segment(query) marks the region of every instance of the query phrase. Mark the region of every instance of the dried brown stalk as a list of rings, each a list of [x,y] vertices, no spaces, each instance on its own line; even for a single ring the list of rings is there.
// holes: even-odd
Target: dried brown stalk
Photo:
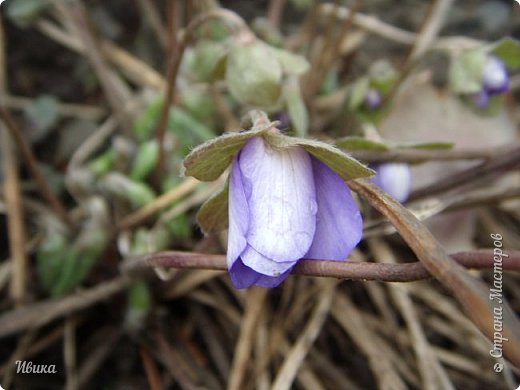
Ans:
[[[0,118],[4,123],[6,127],[19,149],[22,156],[42,195],[47,201],[59,218],[65,223],[71,227],[74,226],[65,208],[59,199],[54,193],[40,169],[39,164],[28,142],[23,135],[20,129],[16,124],[9,113],[4,108],[0,106]]]
[[[370,280],[388,282],[410,282],[425,279],[432,277],[423,263],[419,262],[400,264],[378,263],[349,261],[343,262],[324,260],[300,260],[291,273],[298,275],[329,277],[366,281]],[[144,268],[157,267],[188,269],[227,270],[227,263],[224,255],[203,254],[192,252],[169,251],[159,252],[132,259],[123,264],[123,271],[133,273],[138,272]],[[469,268],[482,269],[493,269],[493,250],[480,250],[476,251],[458,253],[452,255],[453,260],[460,264]],[[520,270],[520,251],[508,251],[508,260],[503,263],[504,270]]]
[[[478,165],[453,174],[437,181],[429,186],[416,190],[410,195],[409,200],[418,199],[422,197],[429,196],[452,189],[471,182],[487,178],[493,175],[497,176],[503,174],[520,166],[520,146],[516,145],[506,153],[497,155],[493,158]]]
[[[246,377],[248,366],[249,358],[253,346],[254,334],[258,320],[262,311],[267,294],[267,290],[262,288],[254,287],[249,290],[247,298],[246,309],[241,327],[239,338],[236,344],[233,362],[230,372],[229,381],[227,388],[229,390],[238,390],[242,389],[243,383]]]
[[[489,290],[484,283],[473,277],[460,265],[447,255],[442,247],[427,229],[404,207],[366,179],[358,179],[350,182],[350,187],[363,196],[380,212],[386,216],[392,223],[429,272],[447,288],[461,304],[466,313],[479,329],[492,341],[494,332],[493,302],[489,298]],[[509,340],[504,346],[504,353],[515,365],[520,366],[520,324],[514,313],[505,300],[502,302],[503,318],[503,337]]]

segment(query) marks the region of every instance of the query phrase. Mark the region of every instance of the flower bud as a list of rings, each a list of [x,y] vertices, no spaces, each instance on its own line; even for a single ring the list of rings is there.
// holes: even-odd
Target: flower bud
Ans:
[[[489,95],[484,89],[470,96],[474,104],[479,108],[484,109],[488,106],[489,102]]]
[[[411,174],[409,165],[402,163],[385,163],[379,165],[375,168],[376,172],[376,176],[371,180],[377,185],[400,202],[406,201],[409,195],[411,187]]]
[[[379,91],[375,89],[371,88],[367,92],[364,103],[365,107],[371,110],[374,110],[380,107],[382,102],[382,97]]]
[[[268,46],[260,41],[256,40],[234,47],[229,54],[226,72],[226,80],[228,84],[230,92],[235,99],[244,104],[263,107],[269,107],[276,104],[281,94],[282,67],[278,60]]]

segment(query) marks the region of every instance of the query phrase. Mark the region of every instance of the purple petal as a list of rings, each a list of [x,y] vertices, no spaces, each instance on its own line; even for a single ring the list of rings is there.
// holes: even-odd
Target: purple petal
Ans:
[[[231,269],[234,263],[245,249],[247,245],[246,236],[249,224],[249,210],[244,190],[242,177],[237,156],[233,161],[231,170],[229,188],[229,204],[228,208],[229,222],[227,258],[228,269]]]
[[[275,277],[273,277],[262,275],[259,278],[256,282],[255,285],[262,287],[268,288],[272,288],[276,287],[282,283],[289,275],[292,269],[293,268],[291,268],[283,274],[279,276]]]
[[[286,262],[274,261],[258,252],[254,248],[248,245],[244,251],[241,255],[242,262],[247,266],[257,272],[263,275],[276,277],[281,275],[294,266],[299,259],[292,261]]]
[[[276,287],[284,281],[288,276],[292,268],[281,275],[274,277],[263,275],[255,271],[243,264],[242,260],[239,258],[233,265],[230,270],[230,275],[233,285],[237,288],[247,288],[253,285],[256,285],[261,287],[270,288]]]
[[[471,96],[471,97],[473,101],[476,106],[482,109],[484,109],[488,106],[489,102],[489,97],[488,93],[484,90],[482,90],[472,95]]]
[[[244,265],[240,258],[237,258],[236,260],[229,269],[230,278],[234,286],[239,289],[243,288],[247,288],[255,284],[261,275],[250,268]]]
[[[240,152],[239,163],[242,175],[244,190],[249,206],[249,227],[246,238],[249,245],[266,258],[278,262],[292,262],[302,258],[311,245],[315,231],[317,206],[315,195],[315,190],[310,157],[305,150],[299,147],[281,150],[275,149],[265,143],[263,139],[259,137],[249,140]]]
[[[505,65],[503,61],[497,57],[493,56],[490,56],[487,61],[484,67],[482,79],[484,88],[488,94],[499,94],[504,92],[508,90],[509,86],[509,80],[507,70]]]
[[[410,168],[407,164],[399,163],[385,163],[376,167],[376,175],[373,179],[373,182],[400,202],[404,202],[409,196],[411,185],[411,173]]]
[[[362,236],[362,220],[360,212],[353,198],[350,190],[342,179],[326,165],[312,156],[312,164],[316,189],[318,209],[317,215],[316,230],[313,242],[305,257],[307,258],[337,260],[345,260],[348,255],[359,242]]]
[[[378,90],[374,89],[369,89],[365,97],[365,103],[366,107],[373,110],[378,108],[381,104],[382,103],[382,99],[381,95]]]

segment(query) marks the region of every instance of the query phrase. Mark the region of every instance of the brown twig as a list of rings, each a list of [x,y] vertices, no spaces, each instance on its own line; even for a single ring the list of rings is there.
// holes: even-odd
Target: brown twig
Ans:
[[[428,198],[417,203],[406,204],[410,211],[420,220],[425,220],[441,213],[487,205],[492,205],[497,206],[502,202],[511,199],[520,198],[520,188],[516,187],[504,188],[487,188],[457,193],[449,197],[435,198]],[[396,228],[387,222],[389,221],[382,219],[378,219],[374,221],[367,223],[364,229],[363,236],[365,239],[371,237],[394,233]]]
[[[157,366],[154,361],[151,354],[148,350],[146,346],[141,346],[139,350],[141,358],[145,371],[149,386],[150,390],[159,390],[163,389],[161,378]]]
[[[13,149],[11,137],[8,132],[3,129],[4,126],[0,126],[1,152],[4,178],[3,185],[3,191],[5,198],[6,208],[6,212],[8,219],[9,247],[12,265],[10,291],[10,296],[17,306],[25,302],[27,294],[27,257],[25,251],[25,244],[26,236],[24,222],[24,212],[22,201],[19,172],[19,164],[17,156]],[[4,30],[2,21],[0,21],[0,93],[2,97],[7,96],[6,56]]]
[[[445,370],[434,353],[430,344],[420,323],[419,314],[413,304],[410,294],[409,285],[395,284],[391,284],[388,288],[391,296],[400,312],[403,319],[407,326],[411,341],[411,345],[415,353],[422,384],[422,388],[433,390],[439,388],[454,390],[453,386],[447,375]],[[388,243],[378,238],[367,240],[368,247],[375,257],[392,263],[396,263],[396,258]]]
[[[279,30],[282,17],[283,13],[283,10],[286,0],[271,0],[268,9],[267,13],[267,17],[271,25],[274,29]]]
[[[153,179],[155,187],[160,188],[164,172],[166,160],[166,152],[164,144],[171,106],[175,99],[176,85],[177,76],[185,46],[184,39],[177,39],[177,32],[178,28],[177,25],[179,14],[179,1],[174,1],[169,3],[169,23],[168,50],[167,83],[166,90],[156,132],[157,141],[159,148],[157,165]]]
[[[77,361],[76,342],[77,321],[73,314],[65,318],[64,329],[63,356],[66,374],[66,390],[74,390],[78,389]]]
[[[81,366],[78,370],[78,388],[85,388],[96,371],[101,366],[105,360],[112,352],[117,343],[123,334],[123,330],[119,327],[114,327],[112,328],[102,328],[95,333],[90,339],[86,341],[86,345],[95,345],[94,349],[87,355],[83,357],[83,362]]]
[[[421,56],[425,54],[435,41],[446,18],[448,11],[454,0],[437,0],[431,4],[426,17],[422,24],[421,29],[407,58],[403,65],[398,79],[389,94],[386,96],[384,104],[386,105],[393,101],[393,97],[399,92],[401,86],[411,72]]]
[[[485,336],[491,341],[494,337],[494,302],[489,299],[489,288],[481,281],[471,276],[469,272],[451,258],[428,230],[403,206],[366,179],[357,179],[349,182],[349,186],[369,201],[371,205],[388,218],[428,271],[449,290],[462,306],[469,317]],[[509,341],[503,348],[504,355],[515,365],[520,366],[520,325],[519,321],[505,299],[502,299],[501,306],[503,331],[502,336]]]
[[[93,105],[83,104],[67,103],[59,102],[56,107],[56,111],[62,116],[74,117],[93,121],[97,121],[103,117],[106,113],[105,109]],[[5,108],[24,111],[33,104],[35,99],[26,97],[16,96],[5,96],[4,101]]]
[[[162,22],[158,11],[155,3],[151,0],[138,0],[138,4],[141,9],[143,17],[147,20],[150,26],[154,32],[157,37],[159,42],[163,48],[167,49],[167,44],[168,38],[166,30]]]
[[[425,21],[410,53],[408,58],[406,67],[412,64],[430,48],[437,37],[444,22],[446,20],[447,14],[454,0],[436,0],[431,6]]]
[[[409,200],[414,200],[425,196],[429,196],[452,189],[476,180],[480,180],[488,177],[492,175],[502,174],[519,166],[520,164],[520,146],[516,145],[506,153],[498,155],[496,157],[481,164],[453,174],[437,181],[430,185],[415,191],[410,195]]]
[[[112,42],[107,40],[101,40],[99,45],[105,57],[113,64],[131,81],[137,85],[151,88],[157,90],[161,90],[166,89],[166,82],[160,74],[147,64]],[[36,22],[37,29],[48,37],[71,50],[73,50],[84,54],[86,50],[84,43],[75,36],[68,33],[54,23],[43,19]]]
[[[8,312],[0,316],[0,337],[4,337],[14,333],[37,328],[47,324],[57,318],[88,307],[100,301],[107,299],[112,295],[121,291],[127,287],[130,280],[124,275],[99,285],[88,290],[84,290],[60,299],[51,299],[43,301]]]
[[[354,17],[361,6],[361,2],[357,0],[348,18],[344,19],[338,31],[336,31],[334,20],[336,18],[334,14],[329,15],[329,19],[325,36],[325,42],[320,52],[315,58],[307,75],[304,83],[303,94],[306,101],[312,99],[322,84],[325,77],[330,68],[341,54],[341,43],[344,39],[346,35],[352,27]]]
[[[107,64],[97,41],[90,28],[89,21],[85,9],[79,0],[77,0],[69,4],[62,4],[56,1],[54,5],[64,18],[74,25],[74,31],[82,43],[85,55],[90,62],[98,77],[104,92],[110,105],[123,128],[128,130],[132,128],[132,119],[128,114],[124,107],[124,103],[127,99],[126,92],[126,87],[118,77]]]
[[[163,106],[157,127],[156,135],[159,147],[159,153],[157,167],[155,171],[154,180],[156,186],[159,186],[164,173],[165,161],[165,156],[164,139],[166,132],[171,105],[175,99],[175,88],[177,77],[184,51],[191,41],[194,33],[202,24],[212,19],[221,19],[226,20],[236,25],[241,29],[249,29],[244,21],[235,13],[221,8],[217,8],[197,16],[191,21],[179,39],[172,35],[171,44],[172,46],[169,54],[168,77],[168,83]],[[172,25],[171,30],[176,31],[176,27]],[[171,17],[175,20],[175,14]]]
[[[322,288],[318,297],[316,306],[305,328],[286,356],[274,381],[271,388],[274,390],[289,390],[309,351],[320,333],[325,322],[329,314],[333,300],[336,283],[328,281],[327,283],[323,283]]]
[[[227,388],[229,390],[239,390],[243,388],[243,383],[246,377],[248,365],[253,344],[254,337],[253,336],[258,323],[259,318],[262,311],[267,294],[267,290],[255,287],[248,291],[246,306],[246,310],[242,321],[240,335],[235,347],[234,357],[230,373],[229,382]]]
[[[359,13],[353,16],[354,25],[362,30],[373,34],[388,40],[401,44],[408,45],[412,45],[416,44],[418,34],[404,30],[384,22],[375,16]],[[471,38],[457,36],[438,38],[431,47],[432,49],[447,50],[455,48],[472,48],[480,46],[486,42]],[[324,16],[334,14],[337,19],[343,20],[349,18],[352,12],[349,8],[338,6],[331,3],[326,3],[320,5],[317,9],[313,10],[314,14],[320,14]]]
[[[190,192],[195,189],[199,182],[195,179],[191,178],[187,178],[185,181],[159,197],[152,202],[137,210],[120,221],[117,226],[117,230],[120,231],[132,228],[160,210],[168,206]]]
[[[66,223],[70,227],[74,227],[72,220],[69,217],[65,208],[57,196],[53,192],[46,179],[40,171],[39,164],[23,134],[10,115],[4,108],[0,106],[0,118],[3,122],[17,145],[23,157],[23,159],[37,184],[42,195],[47,201],[51,207],[62,221]]]
[[[379,263],[350,261],[344,262],[325,260],[300,260],[293,270],[291,274],[300,275],[339,278],[352,280],[392,282],[411,282],[431,278],[430,274],[421,262],[398,264]],[[123,265],[123,271],[133,273],[146,268],[155,267],[190,269],[228,270],[225,255],[202,254],[193,252],[167,251],[143,256],[129,261]],[[481,269],[493,269],[493,251],[489,249],[452,254],[452,258],[460,264],[468,268]],[[508,259],[503,264],[504,270],[520,271],[520,251],[510,251]]]
[[[470,149],[434,150],[408,149],[397,149],[376,151],[370,150],[344,150],[351,156],[362,161],[371,162],[407,162],[411,163],[415,162],[434,161],[471,160],[488,160],[502,155],[516,149],[519,145],[508,145],[502,147],[492,148]]]

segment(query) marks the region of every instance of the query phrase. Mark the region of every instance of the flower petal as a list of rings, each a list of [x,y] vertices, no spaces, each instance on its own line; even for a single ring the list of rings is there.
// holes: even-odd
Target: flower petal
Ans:
[[[229,187],[229,200],[228,213],[229,225],[228,238],[227,259],[228,269],[231,269],[234,263],[245,249],[247,245],[246,236],[249,224],[249,209],[244,190],[242,177],[237,159],[239,157],[235,157],[232,164]]]
[[[233,285],[237,288],[247,288],[256,285],[261,287],[270,288],[276,287],[284,281],[288,276],[292,268],[287,271],[280,276],[274,277],[263,275],[255,271],[243,264],[242,260],[239,258],[233,265],[230,270],[230,275]]]
[[[243,288],[247,288],[255,284],[256,282],[261,276],[260,274],[248,267],[243,264],[242,260],[239,257],[232,265],[229,269],[230,278],[234,286],[239,289]]]
[[[271,260],[279,262],[290,262],[302,258],[311,245],[315,231],[317,206],[315,196],[315,189],[310,156],[304,149],[297,147],[278,150],[266,144],[262,138],[258,137],[248,141],[240,153],[239,162],[243,180],[245,194],[249,204],[249,228],[247,234],[247,242],[259,253]]]
[[[359,210],[346,183],[333,171],[325,164],[312,156],[312,161],[318,206],[316,230],[313,242],[305,257],[318,259],[345,260],[348,255],[359,242],[362,236],[362,218]]]
[[[268,288],[272,288],[276,287],[282,283],[289,275],[292,269],[292,268],[287,271],[281,275],[277,277],[273,277],[262,275],[260,277],[255,283],[255,285],[262,287]]]
[[[497,94],[502,93],[508,90],[509,86],[509,82],[507,70],[505,65],[502,60],[495,56],[490,56],[487,61],[484,67],[483,74],[483,83],[484,87],[489,94]]]
[[[240,256],[243,263],[247,266],[260,274],[272,277],[277,277],[283,274],[292,268],[296,263],[299,259],[293,261],[285,262],[274,261],[268,258],[257,251],[252,247],[249,244]]]

